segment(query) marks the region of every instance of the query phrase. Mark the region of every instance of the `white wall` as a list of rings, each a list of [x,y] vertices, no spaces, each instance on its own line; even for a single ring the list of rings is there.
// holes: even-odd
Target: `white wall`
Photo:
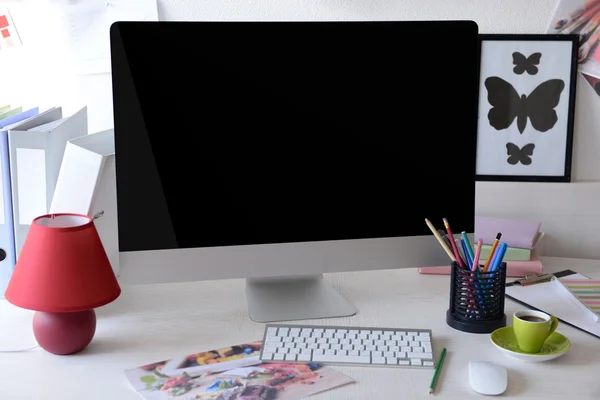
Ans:
[[[280,0],[159,0],[159,15],[162,20],[402,20],[471,19],[477,22],[482,33],[544,33],[557,4],[555,0]],[[547,234],[545,251],[547,255],[588,257],[600,259],[600,237],[597,233],[600,222],[600,119],[600,99],[581,77],[578,86],[573,163],[573,183],[564,184],[508,183],[479,183],[477,189],[477,213],[490,215],[523,217],[541,220]],[[39,87],[33,90],[42,103],[62,104],[68,114],[84,104],[89,105],[90,131],[98,131],[112,127],[111,91],[109,75],[99,75],[76,77],[61,68],[60,52],[55,43],[51,46],[40,44],[37,49],[45,54],[40,57],[48,68],[41,68],[36,81]],[[3,85],[2,62],[0,57],[0,97]],[[16,20],[17,26],[26,21]]]

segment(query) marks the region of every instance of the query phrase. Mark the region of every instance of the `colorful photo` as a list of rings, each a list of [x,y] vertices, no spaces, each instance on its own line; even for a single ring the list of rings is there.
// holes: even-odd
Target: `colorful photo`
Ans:
[[[296,400],[353,382],[353,380],[331,368],[316,364],[292,363],[271,363],[234,367],[228,370],[219,372],[205,371],[198,374],[198,370],[188,369],[191,373],[184,371],[177,375],[163,373],[170,360],[144,365],[124,372],[134,388],[145,400],[164,400],[173,399],[190,400],[194,399],[211,400]],[[213,351],[194,354],[187,357],[195,364],[198,360],[194,361],[193,356],[205,356],[210,360],[215,360],[209,356]],[[210,364],[231,365],[240,359]],[[231,346],[236,349],[241,346]]]
[[[575,34],[579,35],[579,49],[578,56],[579,70],[600,96],[600,88],[597,84],[600,74],[600,0],[560,0],[547,30],[548,34]]]
[[[183,356],[140,367],[142,369],[149,371],[158,371],[163,375],[173,377],[178,377],[185,373],[188,376],[194,377],[207,373],[216,373],[242,367],[253,365],[260,364],[259,356],[262,346],[262,341],[240,344],[223,348]]]

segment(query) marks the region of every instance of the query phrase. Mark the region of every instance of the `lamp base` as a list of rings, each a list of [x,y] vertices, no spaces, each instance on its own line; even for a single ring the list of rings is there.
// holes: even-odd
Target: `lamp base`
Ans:
[[[94,336],[96,328],[96,315],[94,309],[85,311],[62,313],[41,312],[39,311],[35,312],[33,319],[33,331],[38,344],[45,350],[53,354],[60,355],[66,355],[76,353],[84,349],[90,343]]]

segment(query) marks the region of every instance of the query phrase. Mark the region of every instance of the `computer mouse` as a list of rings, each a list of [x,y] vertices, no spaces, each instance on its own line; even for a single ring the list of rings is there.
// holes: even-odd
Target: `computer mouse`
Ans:
[[[468,365],[468,369],[469,383],[472,389],[476,392],[485,395],[500,395],[506,391],[508,383],[508,376],[506,368],[490,362],[482,361],[471,361]]]

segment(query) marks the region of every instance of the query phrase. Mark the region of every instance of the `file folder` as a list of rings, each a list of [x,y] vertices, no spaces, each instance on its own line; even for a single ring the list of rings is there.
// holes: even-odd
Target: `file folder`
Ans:
[[[97,230],[114,272],[119,277],[118,225],[117,214],[116,184],[115,167],[114,130],[111,129],[71,140],[67,144],[50,209],[50,213],[60,213],[69,212],[87,215],[93,218]]]
[[[37,107],[0,120],[0,227],[0,300],[4,299],[4,293],[16,262],[15,249],[13,215],[13,206],[11,188],[8,137],[7,127],[32,117],[38,114],[39,110]]]
[[[32,220],[38,216],[48,213],[53,196],[66,145],[69,140],[86,135],[88,131],[87,106],[71,116],[66,118],[62,118],[62,108],[56,107],[31,118],[19,125],[11,128],[8,134],[9,138],[11,178],[16,255],[17,261]]]

